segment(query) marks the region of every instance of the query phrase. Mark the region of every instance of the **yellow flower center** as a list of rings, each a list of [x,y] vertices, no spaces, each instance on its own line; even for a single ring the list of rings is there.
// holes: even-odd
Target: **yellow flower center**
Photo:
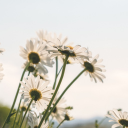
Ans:
[[[86,61],[85,60],[84,65],[86,69],[87,70],[91,73],[92,73],[96,70],[94,70],[94,66],[90,63]]]
[[[72,51],[73,49],[73,47],[71,46],[66,46],[69,47]]]
[[[127,128],[128,126],[128,120],[124,119],[121,119],[117,121],[119,122],[119,123],[124,126],[124,124]]]
[[[38,64],[40,61],[40,57],[38,53],[34,52],[30,52],[28,55],[28,59],[30,62],[31,60],[33,64]]]
[[[31,89],[29,92],[30,97],[33,98],[34,97],[33,101],[34,100],[37,101],[41,99],[42,98],[42,94],[40,90],[35,89]]]

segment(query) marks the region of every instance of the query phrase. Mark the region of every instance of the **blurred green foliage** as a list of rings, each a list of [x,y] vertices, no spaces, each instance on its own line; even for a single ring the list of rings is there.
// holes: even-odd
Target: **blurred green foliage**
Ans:
[[[0,128],[2,127],[2,125],[4,122],[10,110],[10,108],[6,106],[5,106],[0,103]]]

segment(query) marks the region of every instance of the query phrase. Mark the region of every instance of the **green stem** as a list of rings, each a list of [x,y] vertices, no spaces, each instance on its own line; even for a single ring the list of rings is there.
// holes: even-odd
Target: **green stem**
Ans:
[[[28,118],[27,116],[26,122],[24,127],[26,128],[28,120]]]
[[[100,125],[106,118],[107,117],[104,118],[100,121],[98,125]]]
[[[64,74],[67,62],[69,55],[66,55],[66,57],[64,61],[63,68],[60,79],[57,86],[55,91],[51,99],[46,111],[44,114],[44,115],[39,124],[38,128],[40,128],[42,123],[43,123],[44,120],[48,112],[55,97],[61,84]]]
[[[28,77],[30,74],[30,72],[28,72]]]
[[[60,100],[62,97],[70,87],[80,76],[86,69],[85,69],[81,71],[74,79],[65,89],[56,102],[53,107],[50,111],[46,118],[46,121],[50,115],[55,108],[57,104]]]
[[[14,128],[17,116],[19,111],[20,105],[22,99],[21,97],[18,107],[16,114],[13,125],[13,128]]]
[[[58,77],[63,67],[63,64],[57,75],[57,77]]]
[[[21,84],[20,82],[15,96],[15,97],[10,111],[7,118],[6,119],[4,123],[2,128],[4,128],[6,124],[7,120],[11,119],[10,118],[11,113],[13,109],[18,96],[19,91],[21,86]],[[25,73],[31,62],[32,61],[30,61],[24,70],[21,77],[20,81],[22,81]]]
[[[66,119],[62,120],[62,122],[56,127],[58,128],[59,128],[59,127],[65,120]]]
[[[21,128],[22,125],[26,115],[29,109],[32,102],[35,97],[33,97],[30,102],[27,108],[27,110],[26,110],[22,120],[19,128]]]
[[[123,125],[123,128],[125,128],[125,125]]]
[[[17,126],[19,124],[22,118],[23,112],[22,110],[21,110],[18,121],[17,122]]]
[[[58,57],[56,57],[56,70],[55,79],[53,87],[54,90],[55,88],[57,79],[58,67]]]

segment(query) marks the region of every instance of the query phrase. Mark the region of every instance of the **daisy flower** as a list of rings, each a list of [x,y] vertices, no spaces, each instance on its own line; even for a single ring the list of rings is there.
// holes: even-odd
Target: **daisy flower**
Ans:
[[[29,68],[28,66],[27,71],[32,72],[39,72],[40,74],[43,73],[45,74],[49,72],[48,71],[47,68],[43,65],[42,64],[42,63],[37,64],[39,65],[35,65],[31,63],[30,62]],[[22,68],[25,69],[28,64],[28,61],[27,61],[23,64]]]
[[[48,75],[46,74],[41,73],[40,75],[37,71],[37,73],[33,73],[35,74],[33,75],[37,77],[39,74],[40,78],[41,79],[42,79],[46,81],[50,81],[48,79]]]
[[[37,32],[37,34],[39,38],[39,40],[43,42],[44,43],[48,43],[53,40],[53,38],[50,32],[49,34],[47,31],[39,30],[41,31]]]
[[[62,36],[61,33],[58,37],[58,35],[55,34],[57,33],[52,34],[47,32],[48,31],[42,31],[44,30],[37,32],[37,34],[39,38],[39,40],[43,42],[44,44],[45,42],[47,46],[62,46],[62,44],[63,44],[67,41],[67,37],[63,39],[62,40]]]
[[[102,82],[103,82],[103,78],[105,78],[105,76],[101,73],[99,72],[103,72],[106,71],[102,68],[104,68],[104,66],[99,64],[103,61],[102,60],[98,60],[99,55],[95,56],[95,57],[91,59],[90,57],[89,60],[81,60],[82,67],[85,68],[86,68],[85,74],[86,76],[89,72],[89,75],[91,79],[91,82],[93,79],[96,83],[97,81],[97,79]]]
[[[68,112],[66,110],[65,119],[65,120],[70,121],[74,119],[73,117],[69,116]]]
[[[62,121],[63,119],[64,121],[66,110],[66,105],[64,104],[66,101],[63,97],[58,103],[54,109],[51,114],[52,117],[57,119],[57,120],[60,124]],[[53,105],[57,100],[57,96],[54,100]]]
[[[47,50],[51,53],[50,57],[53,58],[57,56],[62,57],[60,58],[65,59],[65,55],[69,55],[69,61],[78,63],[79,61],[79,59],[88,59],[90,55],[88,53],[86,48],[82,47],[79,45],[74,46],[68,45],[65,46],[64,44],[63,46],[59,47],[61,46],[53,46],[56,48],[53,50],[49,50],[49,49]]]
[[[28,106],[27,105],[25,101],[22,101],[20,106],[20,110],[24,112],[25,111],[26,111]]]
[[[31,60],[31,63],[36,65],[40,67],[42,66],[44,68],[43,66],[44,64],[51,67],[51,66],[53,63],[53,61],[50,61],[48,57],[48,53],[45,49],[45,45],[40,42],[36,39],[32,39],[34,40],[27,41],[26,48],[26,49],[22,47],[20,47],[20,56],[27,60],[29,63]]]
[[[28,124],[30,127],[31,128],[38,128],[39,123],[41,118],[41,116],[39,116],[39,119],[36,113],[35,112],[33,113],[29,112],[28,117]],[[41,128],[48,128],[48,122],[45,123],[44,121],[41,126]]]
[[[3,78],[4,74],[2,73],[0,73],[0,82]],[[2,64],[0,64],[0,72],[3,71]]]
[[[32,72],[35,70],[35,65],[31,63],[30,62],[29,68],[28,66],[27,71]],[[23,64],[22,68],[25,69],[28,64],[28,61],[27,61]]]
[[[128,128],[128,112],[123,112],[122,114],[122,112],[115,109],[114,109],[110,111],[109,110],[110,115],[106,115],[106,116],[112,119],[108,121],[111,122],[115,122],[117,123],[113,125],[112,128],[115,128],[121,126],[125,126],[125,128]]]
[[[49,83],[49,81],[45,81],[39,78],[41,77],[39,76],[38,75],[36,79],[33,75],[29,75],[31,76],[28,76],[28,79],[24,78],[25,83],[21,81],[20,83],[24,87],[19,89],[22,90],[21,94],[23,94],[24,98],[25,101],[29,103],[34,96],[34,98],[32,104],[33,102],[35,106],[38,110],[38,111],[42,110],[40,111],[44,111],[44,109],[46,109],[52,96],[52,93],[54,93],[54,90],[52,90],[52,87],[47,87],[47,86]]]

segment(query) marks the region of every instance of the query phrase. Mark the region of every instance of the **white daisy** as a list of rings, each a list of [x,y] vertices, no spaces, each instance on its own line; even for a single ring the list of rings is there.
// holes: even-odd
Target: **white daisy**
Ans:
[[[0,82],[3,78],[4,74],[2,73],[0,73]],[[0,72],[3,71],[2,64],[0,64]]]
[[[99,64],[103,61],[102,60],[98,60],[99,55],[95,56],[94,59],[93,57],[91,61],[91,57],[89,60],[81,60],[82,67],[86,68],[85,74],[86,76],[89,72],[89,75],[92,81],[94,79],[95,82],[97,82],[97,79],[102,82],[103,82],[103,78],[105,78],[105,76],[101,73],[99,72],[103,72],[106,71],[102,68],[104,68],[104,66]]]
[[[113,125],[112,128],[115,128],[119,126],[124,126],[125,124],[125,128],[128,128],[128,112],[123,112],[122,114],[122,112],[115,109],[114,109],[110,111],[109,110],[110,115],[105,115],[108,117],[112,119],[113,120],[109,120],[109,122],[115,122],[117,123]]]
[[[60,56],[63,60],[65,57],[65,55],[69,55],[69,61],[78,63],[79,61],[79,59],[88,59],[90,56],[88,53],[86,48],[82,47],[79,45],[77,45],[73,47],[71,45],[63,46],[65,45],[61,46],[53,46],[56,48],[53,50],[48,49],[48,51],[52,54],[50,56],[53,58],[57,56]]]
[[[49,34],[47,31],[39,30],[41,31],[37,32],[37,34],[39,38],[39,40],[43,42],[44,43],[48,43],[53,40],[53,38],[50,32]]]
[[[28,106],[25,101],[22,101],[20,107],[21,112],[22,111],[26,111]]]
[[[69,115],[67,111],[66,110],[65,119],[65,120],[70,121],[74,119],[74,118]]]
[[[37,80],[33,75],[29,75],[31,76],[28,76],[28,79],[24,78],[25,83],[21,82],[23,81],[20,82],[23,87],[24,88],[20,88],[23,92],[20,93],[23,94],[25,101],[28,99],[27,103],[28,102],[30,102],[33,97],[35,97],[33,101],[34,104],[35,102],[35,106],[38,110],[39,111],[44,111],[44,109],[46,109],[52,96],[52,92],[53,94],[54,90],[52,90],[52,87],[47,87],[47,86],[49,83],[49,81],[45,81],[41,79],[40,80],[40,76],[37,76]]]
[[[29,68],[28,66],[27,71],[32,72],[35,70],[35,65],[31,63],[30,62]],[[28,64],[28,61],[27,61],[23,64],[22,68],[25,69]]]
[[[51,61],[48,57],[48,53],[45,49],[45,45],[40,42],[36,39],[32,39],[34,40],[27,41],[26,48],[26,49],[22,47],[20,47],[20,53],[21,51],[20,56],[21,56],[29,62],[31,61],[33,65],[34,64],[40,67],[40,65],[43,66],[44,64],[51,67],[53,63],[53,61]]]
[[[29,112],[28,117],[28,124],[30,127],[31,128],[38,128],[39,123],[41,119],[39,115],[39,119],[36,113],[35,112],[33,113]],[[40,128],[48,128],[48,122],[44,123],[46,122],[43,122]]]
[[[63,121],[65,117],[66,109],[66,105],[64,104],[66,101],[63,97],[58,103],[52,112],[51,115],[54,119],[55,117],[59,123]],[[57,100],[57,96],[54,100],[53,105]]]
[[[67,37],[63,39],[62,40],[62,36],[61,33],[58,37],[58,35],[55,34],[57,33],[52,34],[47,32],[48,31],[42,31],[44,30],[37,32],[37,34],[39,38],[39,40],[43,42],[44,44],[45,42],[47,46],[62,46],[62,44],[63,44],[67,41]]]
[[[46,67],[41,63],[40,63],[36,65],[35,65],[31,63],[30,62],[29,68],[28,66],[27,71],[32,72],[39,72],[40,74],[43,73],[45,74],[49,72],[48,71]],[[23,64],[22,68],[25,69],[25,68],[28,64],[28,61],[27,61]]]
[[[48,79],[48,75],[46,74],[41,73],[40,75],[38,72],[35,74],[33,75],[35,76],[39,75],[40,77],[40,79],[42,79],[46,81],[50,81]]]

